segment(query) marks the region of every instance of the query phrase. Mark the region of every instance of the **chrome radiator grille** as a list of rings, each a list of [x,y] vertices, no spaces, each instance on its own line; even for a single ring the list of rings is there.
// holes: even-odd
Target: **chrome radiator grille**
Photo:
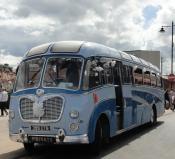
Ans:
[[[20,109],[21,115],[23,119],[33,119],[33,104],[34,102],[30,99],[26,98],[22,98],[20,101]]]
[[[58,97],[55,97],[51,98],[47,100],[46,99],[43,103],[43,107],[45,111],[45,113],[43,117],[41,118],[44,120],[54,120],[58,119],[60,115],[62,110],[63,102],[62,98]]]
[[[30,99],[25,97],[20,100],[20,109],[21,117],[25,120],[44,120],[42,121],[58,120],[60,117],[63,107],[63,99],[60,97],[56,96],[54,97],[47,97],[47,99],[42,101],[41,100],[42,106],[43,111],[44,109],[44,115],[41,117],[40,118],[35,116],[34,113],[34,105],[36,101],[34,101]]]

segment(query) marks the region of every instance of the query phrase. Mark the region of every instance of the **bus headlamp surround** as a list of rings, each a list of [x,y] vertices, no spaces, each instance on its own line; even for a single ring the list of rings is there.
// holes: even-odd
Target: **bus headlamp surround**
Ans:
[[[75,119],[79,117],[79,112],[75,110],[74,110],[69,113],[69,114],[71,118]]]

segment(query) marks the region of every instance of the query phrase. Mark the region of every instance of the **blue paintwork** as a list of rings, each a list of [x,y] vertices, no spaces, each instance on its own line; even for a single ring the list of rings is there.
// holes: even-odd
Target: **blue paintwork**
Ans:
[[[62,96],[65,100],[65,104],[63,113],[60,121],[56,122],[49,123],[52,129],[51,133],[56,135],[59,128],[63,128],[65,130],[66,134],[71,136],[75,135],[88,134],[90,143],[94,141],[95,129],[97,121],[101,114],[105,114],[108,118],[110,125],[110,135],[111,137],[116,135],[118,130],[117,123],[116,111],[115,88],[114,86],[100,86],[96,88],[84,91],[85,90],[68,90],[53,88],[42,88],[42,84],[37,88],[32,88],[20,91],[13,93],[11,98],[10,109],[15,111],[15,119],[10,119],[9,125],[9,129],[10,133],[18,133],[20,127],[24,128],[27,133],[32,134],[36,134],[39,132],[32,132],[30,129],[31,122],[25,122],[21,119],[19,111],[19,97],[25,95],[36,95],[36,89],[44,89],[46,95],[49,94],[57,94]],[[146,87],[130,85],[127,86],[123,85],[122,88],[124,101],[124,120],[123,122],[124,130],[126,130],[135,124],[137,126],[150,121],[150,111],[154,103],[157,109],[157,116],[161,116],[164,111],[163,100],[163,90],[156,88],[145,86]],[[155,71],[155,73],[160,73],[155,66],[149,65],[149,62],[143,64],[137,57],[137,60],[133,60],[133,58],[127,58],[123,52],[95,43],[83,42],[79,52],[75,54],[71,53],[64,53],[54,54],[50,52],[50,49],[53,44],[51,44],[48,50],[45,54],[35,56],[28,58],[29,59],[39,57],[43,57],[47,58],[55,56],[70,56],[83,57],[84,59],[88,58],[92,56],[98,56],[111,57],[123,62],[124,61],[130,63],[130,65],[139,65],[144,66],[150,69]],[[73,110],[78,110],[80,115],[78,119],[70,119],[69,113]],[[79,123],[79,130],[75,132],[71,132],[69,127],[72,122]],[[96,93],[100,99],[98,103],[94,105],[93,97],[93,93]],[[48,125],[45,123],[37,123],[40,125]],[[40,132],[40,134],[45,134],[48,132]],[[23,60],[27,60],[25,56]]]
[[[88,133],[90,141],[91,142],[95,141],[94,140],[96,124],[101,115],[104,114],[108,117],[109,122],[110,126],[110,135],[111,137],[115,135],[116,133],[117,128],[116,125],[117,127],[115,120],[116,122],[115,108],[116,104],[115,99],[111,99],[104,101],[98,104],[95,108],[91,115],[91,117],[89,123]]]
[[[81,56],[85,58],[87,58],[93,56],[99,56],[110,57],[118,59],[122,61],[126,61],[137,64],[138,65],[142,65],[142,66],[150,68],[152,70],[157,71],[155,72],[160,72],[158,68],[150,63],[144,60],[134,56],[134,55],[127,54],[121,51],[117,50],[113,48],[108,47],[97,43],[89,42],[88,42],[83,41],[79,43],[82,43],[80,48],[79,52],[73,53],[67,53],[63,52],[62,54],[60,53],[58,53],[59,57],[61,55],[67,55],[72,56],[70,55],[77,56]],[[29,57],[30,58],[37,57],[41,57],[45,55],[49,55],[53,56],[57,54],[55,52],[54,54],[50,52],[51,47],[55,44],[54,43],[50,43],[50,47],[49,47],[47,52],[43,54]],[[28,59],[28,57],[26,56],[24,56],[23,60]],[[130,56],[130,58],[127,57]]]

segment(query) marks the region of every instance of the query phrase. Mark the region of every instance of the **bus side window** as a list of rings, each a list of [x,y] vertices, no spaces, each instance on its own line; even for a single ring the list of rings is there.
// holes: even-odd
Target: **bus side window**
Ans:
[[[144,77],[143,81],[144,85],[150,85],[151,84],[150,71],[145,71],[144,73]]]
[[[133,82],[133,76],[132,71],[132,67],[125,65],[123,65],[122,69],[123,67],[122,71],[123,75],[122,73],[123,81],[123,83],[125,83],[129,84]]]
[[[84,72],[83,83],[83,89],[86,90],[90,88],[93,88],[99,86],[101,83],[100,75],[100,71],[98,71],[97,65],[98,61],[96,60],[87,60]]]
[[[136,68],[134,72],[134,83],[137,84],[141,84],[142,85],[143,84],[143,80],[142,69],[138,68]]]
[[[156,81],[156,74],[155,73],[151,73],[151,86],[156,86],[157,82]]]
[[[157,77],[157,85],[158,87],[162,87],[161,80],[160,76],[158,74]]]
[[[113,84],[113,78],[114,80],[113,73],[113,67],[111,63],[112,63],[112,59],[108,58],[106,58],[107,60],[108,61],[104,62],[102,68],[103,66],[104,72],[103,70],[104,77],[103,75],[104,80],[103,84]]]

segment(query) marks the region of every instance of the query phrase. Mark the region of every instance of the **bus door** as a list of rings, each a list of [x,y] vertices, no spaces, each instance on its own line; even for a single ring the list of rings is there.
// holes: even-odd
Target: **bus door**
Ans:
[[[124,115],[123,111],[124,113],[123,102],[122,87],[122,82],[121,73],[122,63],[118,61],[117,60],[113,70],[114,72],[114,82],[115,86],[116,102],[116,117],[117,129],[119,130],[123,129],[123,113]]]

